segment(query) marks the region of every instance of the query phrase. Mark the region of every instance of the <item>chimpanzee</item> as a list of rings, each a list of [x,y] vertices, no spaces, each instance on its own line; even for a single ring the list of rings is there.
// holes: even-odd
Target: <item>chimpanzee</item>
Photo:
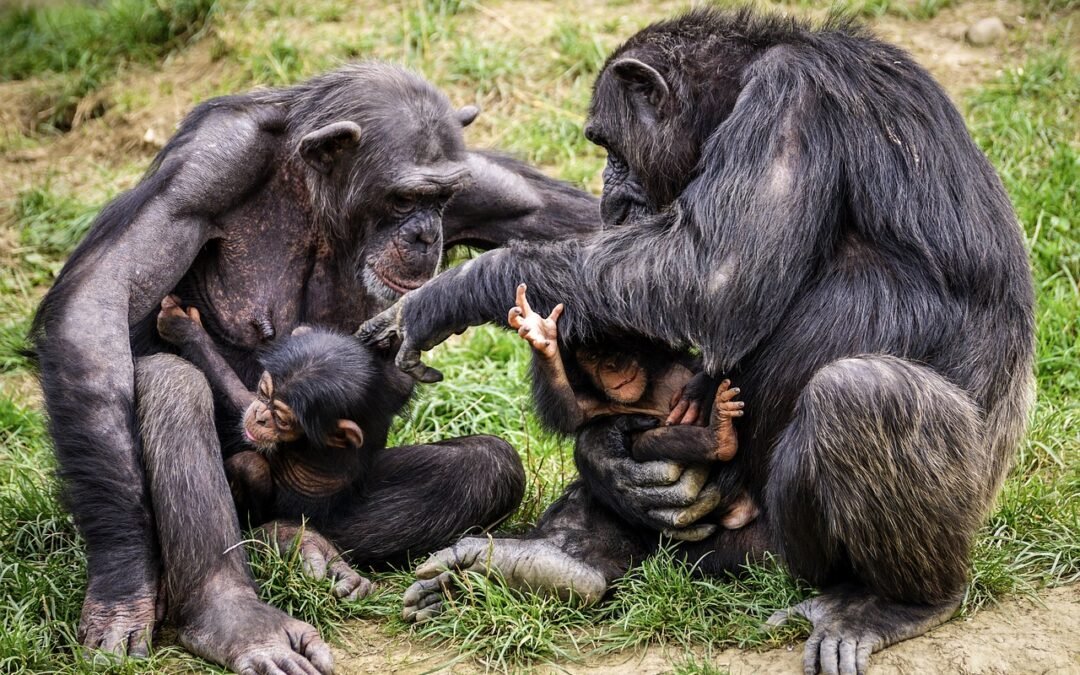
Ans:
[[[558,343],[557,321],[565,306],[558,304],[546,318],[532,310],[526,296],[527,286],[521,283],[516,290],[516,305],[509,310],[508,324],[533,347],[532,373],[533,393],[541,420],[555,431],[574,433],[587,422],[602,415],[635,415],[640,417],[630,450],[635,461],[670,460],[688,464],[731,460],[736,453],[738,443],[732,419],[744,415],[744,402],[733,400],[740,390],[725,379],[709,395],[714,401],[709,427],[695,425],[696,413],[673,418],[687,388],[704,385],[692,382],[700,368],[699,360],[667,348],[661,343],[630,338],[605,340],[603,344],[567,350],[574,358],[565,359]],[[729,529],[741,528],[758,515],[758,510],[746,492],[741,492],[707,509],[721,513],[720,523]],[[656,426],[662,422],[671,426]]]
[[[254,387],[261,371],[256,349],[303,322],[347,331],[433,275],[447,247],[460,242],[489,248],[513,239],[555,239],[596,229],[597,200],[509,158],[466,150],[461,129],[477,115],[474,108],[453,109],[442,92],[404,69],[380,63],[353,64],[294,86],[211,99],[188,114],[139,184],[107,205],[42,302],[32,329],[66,502],[86,543],[89,581],[78,636],[87,647],[139,654],[148,650],[160,583],[181,644],[201,656],[241,672],[331,671],[331,655],[313,628],[258,600],[242,546],[240,528],[225,477],[213,395],[199,369],[173,353],[154,333],[161,298],[173,292],[202,311],[202,323],[247,388]],[[516,451],[497,438],[476,437],[377,454],[372,470],[374,488],[362,508],[341,512],[340,530],[362,532],[364,553],[377,561],[440,546],[470,527],[490,525],[480,517],[513,510],[523,472]]]
[[[260,351],[259,362],[264,369],[254,392],[249,390],[222,357],[202,325],[197,307],[182,308],[174,295],[164,298],[157,321],[158,334],[173,345],[207,377],[212,390],[226,401],[235,429],[251,449],[238,452],[225,460],[225,472],[241,519],[258,526],[272,519],[286,519],[263,529],[263,533],[279,541],[295,533],[304,519],[317,530],[336,533],[334,514],[361,508],[369,493],[374,460],[385,447],[391,419],[405,407],[412,393],[411,379],[393,366],[392,361],[349,335],[303,324],[289,334],[278,338]],[[358,548],[364,542],[334,537],[332,553],[321,547],[335,581],[334,594],[348,598],[361,597],[371,589],[371,583],[347,564],[338,564],[336,552],[342,548],[345,559],[371,557]],[[491,514],[478,519],[494,521],[501,514]],[[506,502],[521,498],[508,495]]]
[[[370,339],[402,338],[398,364],[426,381],[439,377],[419,361],[419,353],[469,325],[501,319],[518,283],[526,282],[539,312],[566,302],[559,328],[568,342],[621,331],[701,351],[708,374],[724,373],[739,383],[747,406],[735,459],[714,465],[710,486],[749,490],[764,515],[740,530],[721,530],[682,549],[707,574],[741,565],[748,543],[762,537],[794,574],[822,587],[822,594],[773,617],[775,623],[800,613],[815,626],[805,648],[805,672],[864,672],[872,652],[925,631],[952,616],[963,595],[973,537],[998,492],[1023,432],[1031,398],[1033,354],[1033,288],[1021,232],[998,176],[968,135],[962,118],[939,85],[905,53],[872,37],[848,20],[832,18],[816,29],[796,20],[754,13],[699,10],[643,29],[612,53],[597,81],[584,134],[609,152],[601,209],[606,228],[586,241],[522,246],[487,253],[412,292],[361,330]],[[496,567],[520,584],[574,591],[595,600],[625,567],[626,538],[670,526],[701,488],[668,462],[637,463],[630,457],[625,417],[597,418],[579,432],[575,455],[582,477],[522,539],[465,539],[423,564],[406,596],[406,617],[423,618],[438,611],[440,589],[455,569]]]

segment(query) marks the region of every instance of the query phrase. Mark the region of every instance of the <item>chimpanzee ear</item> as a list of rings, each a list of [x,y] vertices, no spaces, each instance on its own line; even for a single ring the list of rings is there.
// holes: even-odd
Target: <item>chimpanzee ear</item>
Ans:
[[[477,106],[469,105],[463,107],[456,112],[456,117],[463,128],[469,126],[477,117],[481,111]]]
[[[341,121],[327,125],[304,136],[299,142],[299,153],[306,163],[322,174],[330,174],[338,158],[345,150],[353,148],[358,144],[361,136],[361,129],[356,123],[349,121]]]
[[[628,90],[642,95],[654,109],[658,109],[668,97],[670,92],[668,85],[661,74],[652,67],[637,59],[627,57],[616,60],[610,67],[613,74]]]
[[[348,444],[356,448],[362,447],[364,440],[362,429],[353,421],[345,419],[339,419],[337,424],[339,432],[341,432]]]
[[[297,326],[291,331],[290,336],[300,336],[311,333],[314,330],[312,326],[306,324],[302,324]]]

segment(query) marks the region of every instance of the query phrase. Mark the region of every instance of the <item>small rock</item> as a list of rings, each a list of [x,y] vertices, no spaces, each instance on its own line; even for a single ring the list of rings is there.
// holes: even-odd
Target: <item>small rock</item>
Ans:
[[[162,138],[155,130],[153,127],[148,127],[142,139],[144,143],[150,146],[158,148],[164,147],[166,143],[166,139]]]
[[[967,30],[965,35],[967,42],[974,46],[986,46],[995,42],[1005,36],[1006,32],[1006,28],[1001,19],[995,16],[983,19],[971,25]]]

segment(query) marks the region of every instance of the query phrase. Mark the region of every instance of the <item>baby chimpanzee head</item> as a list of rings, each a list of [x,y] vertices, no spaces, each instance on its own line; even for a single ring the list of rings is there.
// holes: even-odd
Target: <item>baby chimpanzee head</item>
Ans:
[[[642,364],[638,354],[631,352],[605,351],[598,348],[584,348],[576,350],[576,357],[579,364],[596,388],[602,392],[604,396],[612,401],[623,404],[631,404],[637,402],[644,396],[649,384],[649,374]]]
[[[355,449],[364,446],[376,451],[384,446],[391,419],[408,401],[412,386],[397,370],[390,361],[352,337],[323,329],[303,328],[274,342],[260,358],[264,371],[259,381],[256,397],[243,416],[243,432],[249,443],[266,452],[283,443],[293,443],[306,438],[310,447],[317,449]]]

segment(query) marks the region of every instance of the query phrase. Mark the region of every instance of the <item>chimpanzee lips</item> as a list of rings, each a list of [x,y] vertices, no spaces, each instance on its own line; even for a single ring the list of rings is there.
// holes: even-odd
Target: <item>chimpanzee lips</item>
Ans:
[[[373,266],[371,268],[378,279],[388,287],[398,293],[403,294],[420,287],[427,280],[411,281],[407,281],[397,278],[391,276]]]

